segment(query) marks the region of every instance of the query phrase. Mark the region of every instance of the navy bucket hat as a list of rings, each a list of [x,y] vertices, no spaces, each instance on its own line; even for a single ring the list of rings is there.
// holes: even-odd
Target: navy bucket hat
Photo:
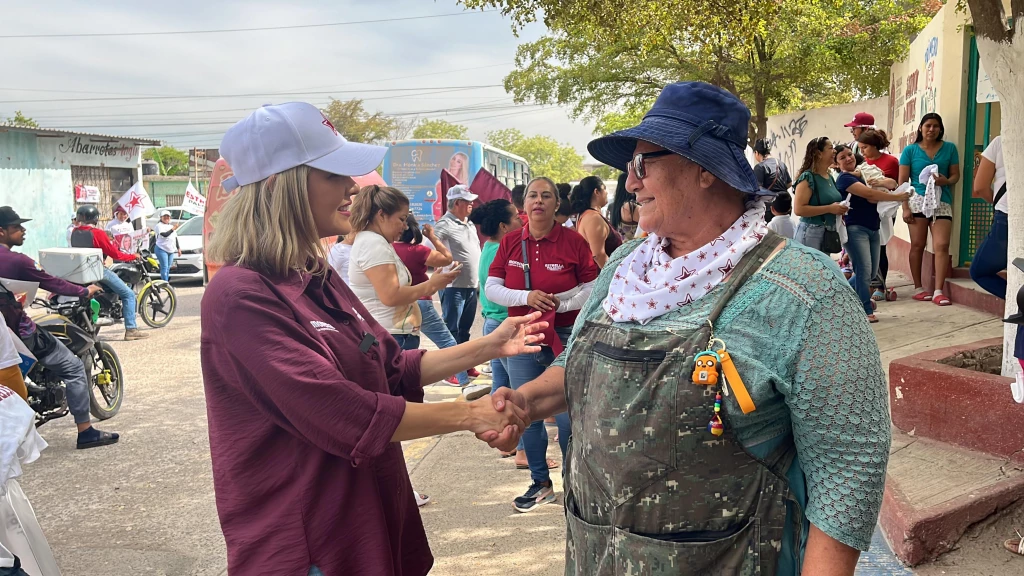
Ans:
[[[594,158],[624,172],[634,155],[637,140],[649,142],[691,160],[737,190],[752,195],[758,194],[759,190],[753,171],[745,156],[748,130],[751,115],[749,109],[736,97],[723,89],[701,82],[680,82],[666,86],[639,125],[591,141],[587,149]]]

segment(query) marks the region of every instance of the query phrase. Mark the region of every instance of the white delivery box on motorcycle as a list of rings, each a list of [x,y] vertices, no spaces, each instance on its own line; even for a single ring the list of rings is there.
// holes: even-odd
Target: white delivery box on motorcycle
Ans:
[[[39,262],[44,271],[51,275],[76,284],[89,284],[97,282],[103,279],[104,263],[104,257],[101,249],[93,248],[53,248],[39,250]]]

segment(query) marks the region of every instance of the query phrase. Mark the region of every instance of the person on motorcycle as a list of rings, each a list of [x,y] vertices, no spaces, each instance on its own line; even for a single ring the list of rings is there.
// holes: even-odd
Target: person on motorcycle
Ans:
[[[116,247],[105,231],[97,226],[99,218],[99,210],[93,205],[84,205],[79,207],[76,214],[79,224],[72,232],[71,246],[81,248],[97,248],[101,249],[105,257],[109,257],[115,261],[130,262],[139,259],[138,255],[123,252]],[[103,283],[121,298],[124,312],[124,321],[126,330],[124,340],[128,341],[149,338],[148,334],[138,329],[136,322],[136,294],[113,272],[105,267]]]
[[[84,449],[113,444],[119,440],[119,434],[101,431],[93,427],[90,422],[89,396],[90,392],[88,379],[82,361],[48,331],[39,329],[30,317],[25,313],[23,305],[11,296],[7,298],[0,298],[0,304],[7,326],[19,336],[26,346],[47,369],[55,374],[65,383],[68,405],[78,429],[77,449]],[[26,230],[22,224],[30,220],[21,218],[10,206],[2,206],[0,210],[0,278],[38,283],[41,288],[53,294],[83,298],[91,297],[102,290],[99,285],[79,286],[47,274],[29,256],[11,251],[13,247],[23,246]]]

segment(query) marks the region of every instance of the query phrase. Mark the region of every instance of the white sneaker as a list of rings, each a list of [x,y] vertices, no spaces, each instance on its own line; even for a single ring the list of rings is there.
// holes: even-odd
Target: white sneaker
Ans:
[[[481,367],[479,371],[486,374],[491,374],[492,372],[491,366],[489,362],[488,362]]]
[[[476,400],[490,393],[491,389],[491,385],[469,385],[462,389],[463,396],[468,401]]]
[[[416,503],[418,507],[423,507],[431,502],[431,498],[425,494],[421,494],[417,491],[414,490],[415,500],[416,498]]]

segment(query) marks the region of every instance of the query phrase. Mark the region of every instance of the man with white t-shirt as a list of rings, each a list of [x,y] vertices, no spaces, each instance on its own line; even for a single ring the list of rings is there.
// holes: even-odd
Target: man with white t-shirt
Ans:
[[[1002,148],[1001,136],[996,136],[984,151],[973,182],[973,196],[994,203],[994,213],[992,226],[987,236],[978,247],[970,266],[970,277],[981,287],[992,294],[1005,299],[1007,287],[1007,280],[997,274],[1007,268],[1008,232],[1008,205],[1005,167]]]

